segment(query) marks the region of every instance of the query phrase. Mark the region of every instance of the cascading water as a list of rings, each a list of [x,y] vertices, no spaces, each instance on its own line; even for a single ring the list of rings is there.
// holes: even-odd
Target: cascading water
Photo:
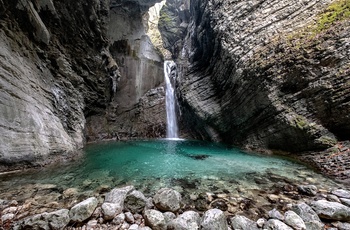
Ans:
[[[175,105],[176,101],[175,100],[175,95],[174,86],[176,74],[176,64],[172,61],[165,61],[164,64],[164,73],[166,85],[166,102],[167,124],[167,138],[178,138],[178,130],[176,114]]]

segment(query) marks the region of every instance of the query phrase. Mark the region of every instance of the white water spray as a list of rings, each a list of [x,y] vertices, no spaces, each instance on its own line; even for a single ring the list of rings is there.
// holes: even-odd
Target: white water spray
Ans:
[[[175,103],[176,103],[175,99],[175,95],[174,86],[176,74],[176,64],[172,61],[165,61],[164,64],[164,72],[166,87],[166,102],[167,124],[167,138],[178,138],[178,129],[176,115]]]

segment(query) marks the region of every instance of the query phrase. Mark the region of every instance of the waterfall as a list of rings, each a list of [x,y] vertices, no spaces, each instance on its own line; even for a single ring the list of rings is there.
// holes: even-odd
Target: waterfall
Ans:
[[[167,124],[167,138],[178,138],[178,131],[176,114],[175,105],[176,102],[175,97],[175,93],[174,89],[176,73],[176,64],[172,61],[165,61],[164,64],[164,72],[166,87],[166,102]]]

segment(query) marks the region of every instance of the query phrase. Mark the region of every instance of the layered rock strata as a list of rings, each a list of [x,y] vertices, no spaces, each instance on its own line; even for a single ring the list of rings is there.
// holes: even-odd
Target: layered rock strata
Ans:
[[[0,3],[0,85],[1,89],[0,96],[0,170],[12,169],[47,164],[60,158],[64,160],[77,155],[76,150],[82,148],[86,141],[117,137],[128,138],[132,136],[147,137],[148,133],[158,137],[164,134],[165,113],[161,114],[160,106],[165,104],[161,88],[155,89],[163,82],[162,57],[156,52],[145,33],[142,16],[146,13],[148,8],[158,1],[118,1],[96,0],[89,2],[82,1],[20,0],[5,0]],[[159,110],[156,116],[151,116],[148,111]]]
[[[190,7],[191,19],[186,37],[182,38],[181,52],[174,52],[178,59],[179,68],[182,72],[178,81],[178,92],[184,121],[195,130],[197,137],[230,143],[253,149],[273,149],[294,152],[322,149],[332,146],[339,140],[349,139],[350,134],[348,114],[350,109],[349,100],[349,62],[349,23],[347,19],[329,23],[329,27],[319,28],[323,18],[317,15],[325,11],[332,12],[336,7],[327,8],[332,1],[328,0],[316,1],[219,1],[192,1]],[[161,30],[162,34],[170,40],[177,37],[166,32]],[[344,0],[333,4],[346,4]]]

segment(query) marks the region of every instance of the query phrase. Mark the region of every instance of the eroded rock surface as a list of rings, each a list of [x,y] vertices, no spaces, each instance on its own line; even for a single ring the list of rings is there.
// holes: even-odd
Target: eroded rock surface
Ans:
[[[319,19],[317,15],[326,9],[331,0],[311,1],[296,0],[292,1],[191,1],[190,11],[192,18],[182,45],[183,49],[177,53],[178,63],[182,72],[178,81],[178,94],[183,110],[183,118],[187,125],[196,131],[197,137],[230,143],[255,149],[276,149],[293,152],[324,149],[334,145],[339,140],[349,139],[350,134],[348,114],[350,109],[348,97],[349,93],[349,21],[345,20],[333,23],[330,28],[319,29]],[[316,28],[312,31],[307,31],[308,27]]]

